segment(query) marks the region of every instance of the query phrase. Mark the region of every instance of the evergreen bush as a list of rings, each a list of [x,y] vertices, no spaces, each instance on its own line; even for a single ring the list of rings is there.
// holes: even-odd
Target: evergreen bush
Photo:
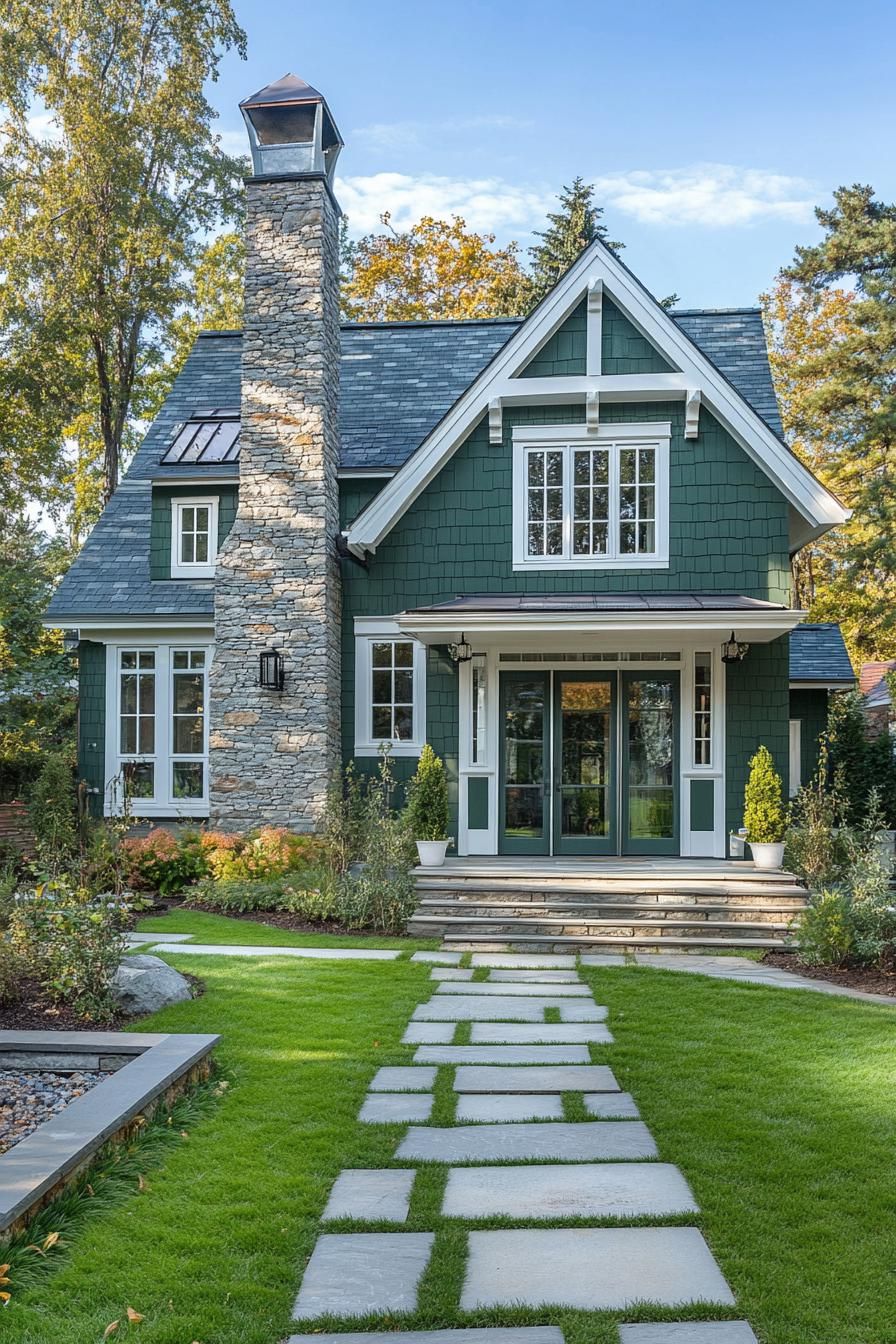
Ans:
[[[430,841],[448,840],[449,812],[448,789],[443,762],[428,743],[423,746],[417,770],[410,783],[404,819],[413,840]]]
[[[770,844],[778,843],[784,839],[788,813],[783,801],[783,791],[781,777],[775,770],[773,760],[768,748],[762,745],[751,759],[749,765],[749,774],[744,797],[744,825],[747,831],[747,838],[751,843]]]

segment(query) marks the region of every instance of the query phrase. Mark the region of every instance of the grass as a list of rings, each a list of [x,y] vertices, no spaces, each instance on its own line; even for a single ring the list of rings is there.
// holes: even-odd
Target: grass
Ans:
[[[19,1293],[1,1319],[3,1344],[93,1344],[129,1304],[146,1318],[139,1326],[122,1325],[115,1337],[153,1344],[273,1344],[291,1332],[290,1309],[330,1185],[342,1167],[389,1165],[403,1126],[358,1126],[356,1116],[369,1080],[379,1065],[408,1062],[412,1051],[398,1042],[414,1005],[429,994],[428,967],[407,963],[338,963],[172,957],[172,961],[204,977],[206,994],[153,1018],[152,1029],[222,1032],[221,1059],[232,1083],[215,1108],[150,1177],[150,1188],[85,1226],[53,1272]],[[853,1002],[634,967],[586,972],[600,1002],[608,1003],[617,1045],[594,1048],[594,1060],[611,1062],[621,1086],[633,1092],[666,1160],[680,1164],[702,1206],[699,1223],[739,1298],[738,1309],[708,1314],[747,1316],[763,1344],[896,1344],[892,1305],[896,1236],[893,1219],[893,1010]],[[567,1344],[618,1344],[612,1315],[545,1310],[485,1311],[464,1318],[456,1310],[465,1261],[465,1230],[439,1215],[445,1167],[420,1167],[407,1228],[436,1232],[436,1248],[422,1284],[418,1314],[397,1323],[423,1328],[556,1322],[564,1327]],[[450,1124],[455,1109],[449,1069],[441,1069],[433,1121]],[[627,1319],[673,1319],[697,1314],[643,1309]],[[340,1329],[388,1328],[381,1317],[364,1322],[326,1322]],[[174,920],[227,920],[185,913],[163,921],[174,932]],[[247,922],[238,922],[235,941],[246,941]],[[373,1230],[344,1221],[339,1230]]]
[[[417,950],[433,950],[441,944],[439,938],[416,939],[365,934],[323,934],[295,932],[253,921],[191,910],[176,910],[168,915],[141,919],[136,926],[139,932],[156,934],[191,933],[197,943],[212,944],[352,948],[378,947],[403,950],[410,954]]]

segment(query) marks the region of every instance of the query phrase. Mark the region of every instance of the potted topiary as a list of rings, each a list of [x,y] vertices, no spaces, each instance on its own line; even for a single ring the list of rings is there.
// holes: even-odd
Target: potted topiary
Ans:
[[[788,812],[783,800],[783,791],[781,778],[774,768],[773,760],[768,748],[762,745],[749,763],[750,771],[744,794],[744,823],[755,867],[764,870],[780,869],[783,863],[785,834],[787,826]]]
[[[424,744],[417,770],[409,785],[406,819],[410,836],[415,841],[421,867],[443,866],[450,841],[448,834],[449,813],[448,792],[443,762],[435,753],[429,744]]]

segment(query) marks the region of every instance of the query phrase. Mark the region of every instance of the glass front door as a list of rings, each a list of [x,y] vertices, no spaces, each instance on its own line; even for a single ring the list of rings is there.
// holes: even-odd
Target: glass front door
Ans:
[[[678,853],[678,673],[613,673],[508,672],[501,675],[500,714],[500,852],[508,854],[648,855]]]

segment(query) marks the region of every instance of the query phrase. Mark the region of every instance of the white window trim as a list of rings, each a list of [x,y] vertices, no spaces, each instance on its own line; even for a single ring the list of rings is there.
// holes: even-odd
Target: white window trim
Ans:
[[[395,620],[363,618],[355,622],[355,734],[354,755],[360,757],[377,756],[384,745],[389,745],[392,757],[418,757],[426,740],[426,646],[401,630]],[[399,740],[375,738],[372,731],[372,643],[397,640],[413,643],[413,684],[414,740]]]
[[[130,806],[131,815],[150,817],[207,817],[209,810],[208,794],[209,784],[209,677],[214,645],[202,640],[178,639],[163,643],[147,640],[124,640],[106,645],[106,712],[104,814],[108,816],[120,813],[123,801],[122,766],[125,761],[144,759],[153,761],[155,766],[155,796],[151,799],[131,799]],[[120,753],[120,686],[119,663],[122,650],[154,653],[155,657],[155,750],[140,757]],[[205,651],[206,701],[203,756],[172,752],[173,653],[188,649]],[[172,764],[173,760],[202,760],[204,764],[204,796],[200,799],[178,799],[173,796]]]
[[[171,578],[214,578],[217,549],[219,496],[215,495],[184,498],[172,498],[171,537]],[[207,506],[209,510],[209,562],[186,562],[180,560],[183,509]]]
[[[802,719],[789,719],[788,763],[789,765],[788,796],[794,798],[802,786]]]
[[[671,425],[668,421],[643,423],[603,424],[595,431],[586,431],[583,425],[516,426],[513,432],[513,571],[662,569],[669,567],[669,472]],[[527,482],[526,473],[527,451],[551,445],[567,446],[571,449],[615,446],[655,448],[655,475],[656,549],[651,554],[591,556],[528,556],[527,551]],[[610,466],[610,528],[619,525],[615,514],[618,497],[618,453],[613,453]],[[570,531],[572,483],[566,471],[564,482],[564,534]]]

